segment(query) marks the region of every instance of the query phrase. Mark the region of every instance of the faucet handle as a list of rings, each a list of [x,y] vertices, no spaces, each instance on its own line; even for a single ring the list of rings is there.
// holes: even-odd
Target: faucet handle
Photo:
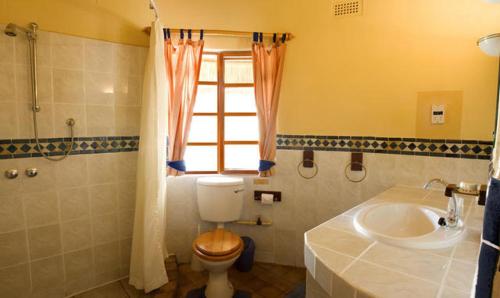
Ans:
[[[454,192],[457,190],[457,185],[455,184],[448,184],[446,187],[445,192],[445,196],[450,197],[452,197]]]

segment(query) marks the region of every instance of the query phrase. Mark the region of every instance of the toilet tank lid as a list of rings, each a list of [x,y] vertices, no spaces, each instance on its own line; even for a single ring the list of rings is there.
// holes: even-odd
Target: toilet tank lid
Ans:
[[[198,185],[213,186],[232,186],[243,185],[243,182],[244,183],[242,178],[232,177],[202,177],[197,180]]]

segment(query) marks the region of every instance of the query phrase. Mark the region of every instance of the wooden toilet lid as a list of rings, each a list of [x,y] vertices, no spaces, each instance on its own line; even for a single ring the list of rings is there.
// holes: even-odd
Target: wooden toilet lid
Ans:
[[[197,237],[193,244],[193,247],[199,256],[199,252],[200,253],[206,256],[220,257],[223,256],[233,255],[236,253],[240,253],[243,245],[241,238],[237,235],[229,231],[222,229],[217,229],[214,231],[204,233]]]

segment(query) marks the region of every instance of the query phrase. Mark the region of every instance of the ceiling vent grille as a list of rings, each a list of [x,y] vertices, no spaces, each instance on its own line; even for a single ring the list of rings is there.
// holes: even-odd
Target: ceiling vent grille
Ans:
[[[334,17],[351,16],[361,15],[363,10],[363,4],[362,0],[334,0],[332,6],[332,12],[334,16]]]

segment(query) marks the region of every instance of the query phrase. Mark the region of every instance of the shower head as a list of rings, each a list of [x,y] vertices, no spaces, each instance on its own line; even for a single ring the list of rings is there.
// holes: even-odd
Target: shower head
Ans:
[[[14,23],[10,23],[5,27],[4,32],[5,34],[11,37],[13,37],[17,36],[17,25],[13,24]]]
[[[38,27],[39,26],[35,23],[30,23],[29,28],[25,28],[18,26],[17,25],[13,23],[8,23],[4,30],[4,33],[8,36],[12,37],[16,37],[19,30],[25,33],[30,38],[36,38],[36,31]]]

